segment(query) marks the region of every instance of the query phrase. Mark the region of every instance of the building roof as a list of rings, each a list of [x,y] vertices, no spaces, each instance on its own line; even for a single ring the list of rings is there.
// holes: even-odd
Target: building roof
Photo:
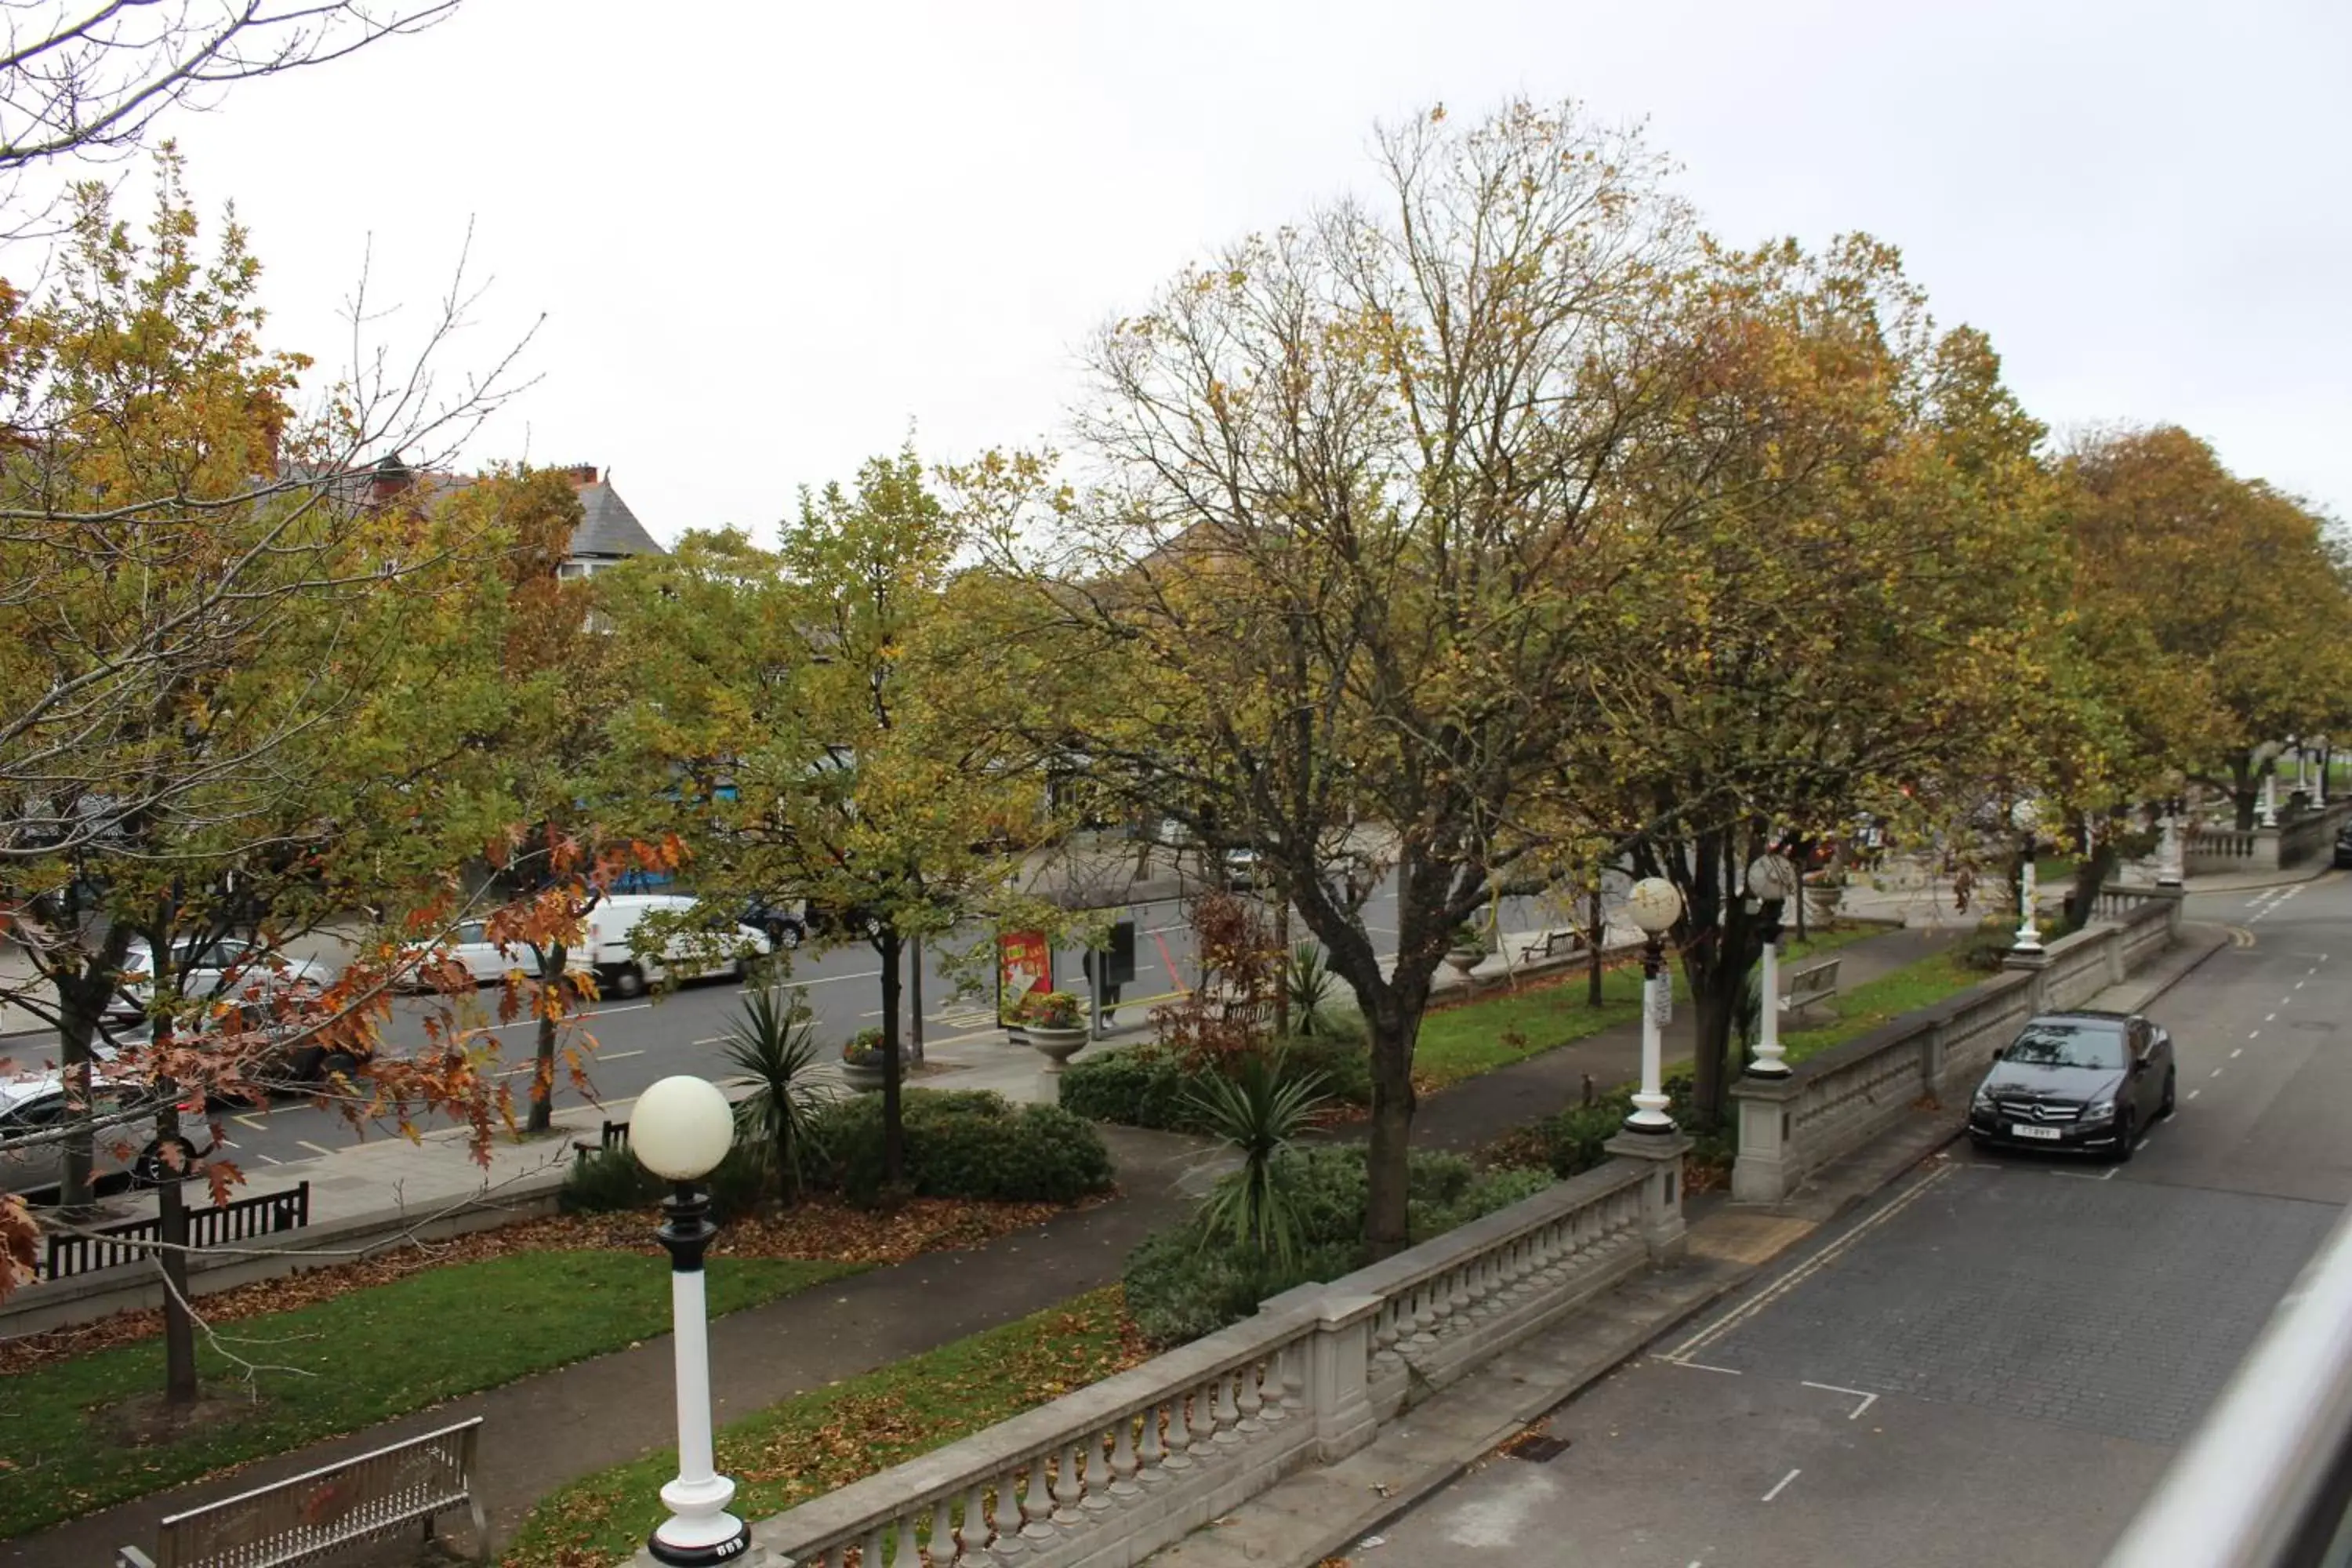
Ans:
[[[570,555],[610,558],[666,553],[608,482],[580,483],[578,492],[583,508],[583,518],[571,541]]]

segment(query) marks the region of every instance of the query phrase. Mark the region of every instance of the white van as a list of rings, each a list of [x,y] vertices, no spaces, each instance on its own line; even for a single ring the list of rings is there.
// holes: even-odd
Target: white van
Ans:
[[[738,923],[714,933],[680,931],[671,937],[659,959],[644,960],[632,951],[629,938],[646,915],[658,911],[688,916],[698,904],[695,898],[679,895],[630,894],[605,897],[587,916],[580,962],[592,967],[606,992],[624,997],[638,996],[649,984],[667,978],[681,981],[728,974],[744,977],[753,962],[773,951],[770,938],[754,927]]]

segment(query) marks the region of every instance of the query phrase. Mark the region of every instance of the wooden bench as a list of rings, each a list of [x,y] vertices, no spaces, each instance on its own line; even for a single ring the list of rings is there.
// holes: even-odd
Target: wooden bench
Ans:
[[[603,1122],[598,1141],[573,1140],[572,1145],[576,1164],[584,1163],[587,1159],[597,1154],[628,1147],[629,1122],[608,1121]]]
[[[481,1417],[478,1417],[162,1520],[155,1559],[135,1547],[119,1548],[116,1568],[288,1568],[421,1524],[425,1541],[433,1540],[436,1516],[459,1508],[468,1510],[478,1544],[486,1540],[486,1519],[471,1490]]]
[[[1524,942],[1520,948],[1520,961],[1524,963],[1572,955],[1580,951],[1584,945],[1580,933],[1573,930],[1555,930],[1543,932]]]
[[[1779,1000],[1780,1011],[1797,1012],[1833,998],[1840,990],[1839,972],[1841,960],[1832,957],[1790,973],[1788,990]]]

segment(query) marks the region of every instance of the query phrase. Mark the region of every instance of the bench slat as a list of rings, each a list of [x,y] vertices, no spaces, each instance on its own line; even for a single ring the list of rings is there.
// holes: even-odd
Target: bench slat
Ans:
[[[359,1542],[381,1537],[457,1508],[470,1508],[480,1521],[470,1489],[481,1418],[478,1417],[166,1518],[160,1526],[157,1568],[294,1568]],[[143,1555],[125,1548],[121,1562],[140,1564]]]

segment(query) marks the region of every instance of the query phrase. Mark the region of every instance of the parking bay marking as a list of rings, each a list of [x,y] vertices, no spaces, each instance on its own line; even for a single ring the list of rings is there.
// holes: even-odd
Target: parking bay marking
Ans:
[[[1793,1468],[1764,1495],[1761,1500],[1766,1503],[1771,1502],[1796,1479],[1801,1474],[1801,1470]]]
[[[1944,1163],[1920,1180],[1916,1184],[1751,1299],[1685,1341],[1662,1359],[1679,1362],[1720,1338],[1843,1255],[1873,1229],[1893,1218],[1950,1174],[1958,1167]]]
[[[1878,1394],[1813,1382],[1806,1381],[1801,1384],[1805,1387],[1857,1397],[1862,1401],[1848,1415],[1849,1421],[1856,1419],[1865,1412],[1879,1397]]]

